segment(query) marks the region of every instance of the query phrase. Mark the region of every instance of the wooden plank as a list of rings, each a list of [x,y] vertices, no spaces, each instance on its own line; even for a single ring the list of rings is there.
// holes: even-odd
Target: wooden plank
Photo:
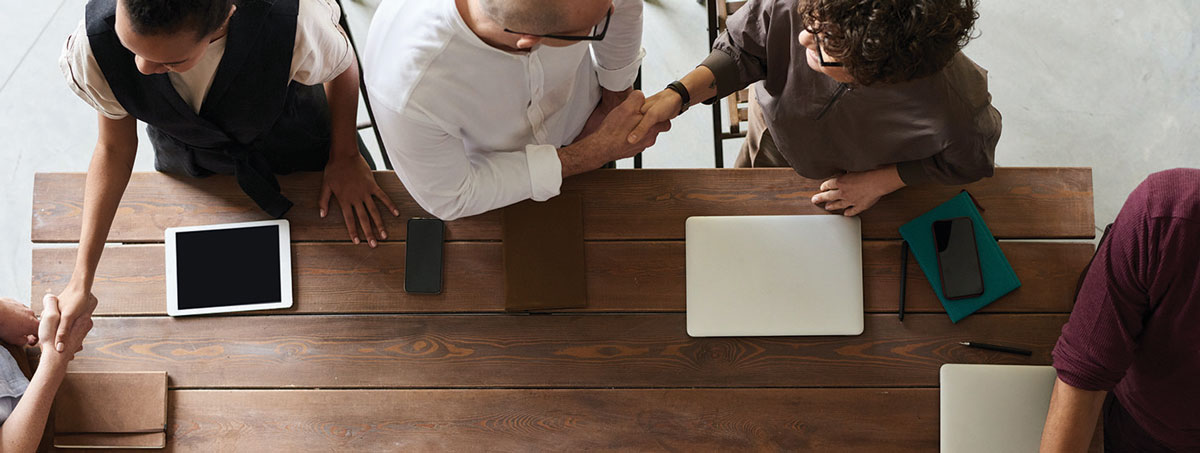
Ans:
[[[97,318],[84,348],[70,365],[72,371],[168,371],[174,388],[261,388],[284,387],[319,388],[453,388],[476,387],[539,388],[681,387],[885,387],[938,386],[938,367],[945,363],[1047,364],[1067,315],[976,315],[952,325],[944,315],[911,315],[902,323],[893,315],[867,315],[864,335],[839,337],[688,338],[683,314],[645,315],[497,315],[201,317],[174,319],[161,317]],[[1031,357],[965,348],[956,343],[970,340],[1017,346],[1036,351]]]
[[[445,291],[439,296],[409,295],[403,291],[405,243],[387,243],[375,250],[343,243],[303,243],[294,245],[295,304],[292,310],[274,313],[386,313],[501,312],[504,308],[502,244],[453,242],[446,245]],[[587,242],[586,251],[588,274],[589,312],[684,311],[686,296],[683,242]],[[1065,313],[1071,311],[1075,281],[1092,254],[1091,243],[1002,242],[1002,247],[1024,285],[1021,289],[985,308],[983,312],[1026,312]],[[97,315],[165,315],[164,257],[161,245],[110,246],[102,256],[93,291],[101,301]],[[899,285],[899,241],[865,241],[864,248],[865,303],[867,312],[890,312],[897,309]],[[32,299],[37,309],[45,291],[61,291],[72,274],[75,248],[34,249]],[[907,311],[914,313],[944,311],[914,259],[909,258]]]
[[[938,391],[934,389],[683,389],[675,390],[195,390],[172,391],[168,451],[478,451],[702,451],[932,451],[938,447]]]
[[[629,239],[683,239],[685,219],[690,216],[721,215],[820,214],[825,212],[808,201],[819,188],[820,181],[804,179],[789,169],[696,169],[692,170],[602,170],[566,179],[563,191],[582,194],[584,201],[585,238],[600,240]],[[929,186],[906,188],[881,200],[877,206],[862,215],[864,236],[869,239],[897,239],[899,226],[967,188],[986,209],[984,217],[997,238],[1093,238],[1094,230],[1091,170],[1087,168],[996,168],[995,176],[966,186]],[[132,177],[116,217],[109,240],[113,242],[162,242],[165,227],[259,220],[267,218],[240,190],[232,177],[217,176],[193,180],[156,173],[136,173]],[[35,179],[32,234],[34,242],[78,242],[85,174],[38,174]],[[297,204],[286,216],[291,222],[292,238],[299,241],[345,241],[347,234],[336,210],[328,219],[319,219],[316,206],[321,173],[305,173],[280,177],[285,194]],[[386,225],[393,240],[406,237],[405,218],[426,215],[405,192],[397,177],[387,172],[376,172],[376,179],[402,210],[402,219],[389,218]],[[495,240],[501,237],[500,215],[495,212],[448,223],[448,240]]]

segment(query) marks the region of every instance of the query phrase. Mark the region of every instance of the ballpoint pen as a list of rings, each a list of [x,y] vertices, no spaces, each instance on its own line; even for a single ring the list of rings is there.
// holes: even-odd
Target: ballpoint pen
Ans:
[[[1032,351],[1023,349],[989,344],[976,342],[960,342],[961,345],[974,348],[1010,353],[1028,356],[1032,356]]]

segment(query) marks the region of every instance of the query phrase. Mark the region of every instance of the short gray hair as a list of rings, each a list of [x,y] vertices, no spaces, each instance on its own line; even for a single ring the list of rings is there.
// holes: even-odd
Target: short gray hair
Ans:
[[[570,4],[559,0],[480,0],[481,6],[489,18],[505,27],[518,31],[543,34],[553,32],[556,28],[560,28],[568,16],[564,7]]]

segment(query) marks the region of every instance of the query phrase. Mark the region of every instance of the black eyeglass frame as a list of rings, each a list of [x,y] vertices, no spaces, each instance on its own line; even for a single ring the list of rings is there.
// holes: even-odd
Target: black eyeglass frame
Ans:
[[[814,33],[810,30],[809,32],[813,34],[815,45],[816,43],[818,58],[819,62],[822,67],[844,67],[844,64],[840,62],[826,62],[823,56],[824,52],[823,52],[819,35],[820,34]]]
[[[536,34],[520,32],[505,28],[504,31],[510,33],[537,37],[547,39],[553,39],[565,41],[601,41],[605,37],[611,21],[611,17],[614,8],[611,6],[606,14],[604,25],[599,34],[594,34],[596,30],[600,27],[598,24],[592,28],[593,34],[585,36],[546,34]]]

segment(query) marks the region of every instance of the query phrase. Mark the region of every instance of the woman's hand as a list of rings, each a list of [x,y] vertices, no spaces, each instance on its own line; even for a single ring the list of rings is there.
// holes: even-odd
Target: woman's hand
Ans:
[[[9,344],[20,346],[31,346],[37,343],[38,335],[38,321],[33,310],[21,303],[7,298],[0,298],[0,339]],[[53,331],[49,337],[53,340]]]

